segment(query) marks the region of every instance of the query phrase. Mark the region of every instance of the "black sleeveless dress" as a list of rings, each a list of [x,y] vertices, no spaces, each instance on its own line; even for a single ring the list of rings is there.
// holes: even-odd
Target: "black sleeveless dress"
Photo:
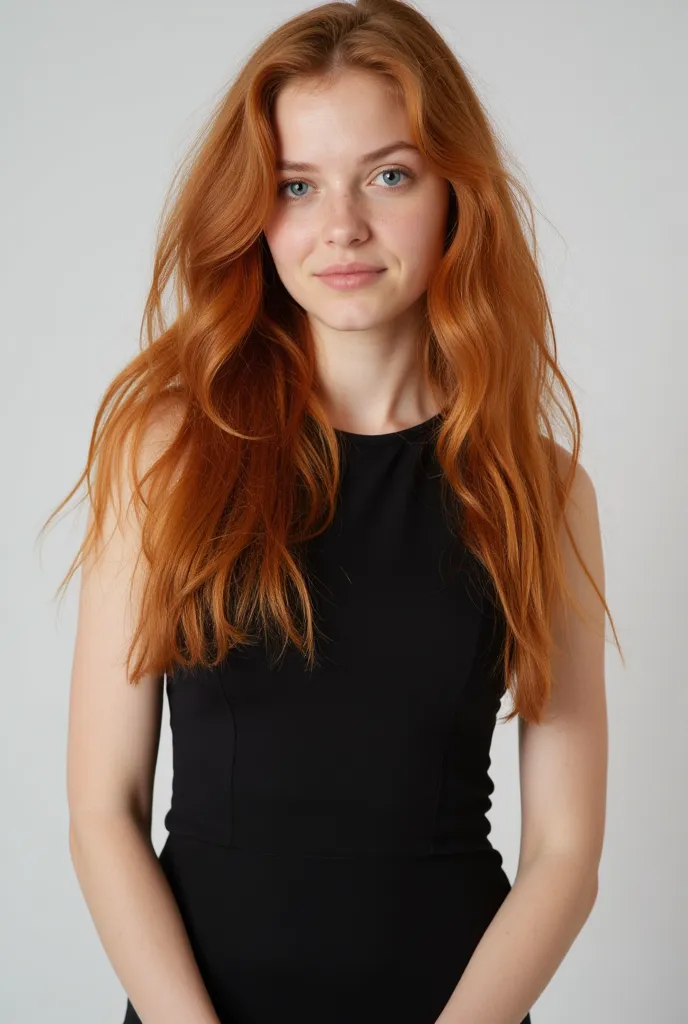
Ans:
[[[179,906],[203,978],[222,1024],[435,1024],[480,939],[511,888],[498,851],[489,843],[490,747],[503,690],[497,657],[504,624],[483,569],[461,543],[443,501],[432,439],[441,416],[392,434],[360,435],[338,430],[345,461],[336,520],[307,547],[310,591],[317,617],[319,666],[309,676],[301,656],[291,648],[276,668],[262,645],[234,650],[216,670],[178,670],[166,679],[173,744],[173,794],[165,822],[169,835],[158,857]],[[123,1024],[140,1022],[129,1000]]]

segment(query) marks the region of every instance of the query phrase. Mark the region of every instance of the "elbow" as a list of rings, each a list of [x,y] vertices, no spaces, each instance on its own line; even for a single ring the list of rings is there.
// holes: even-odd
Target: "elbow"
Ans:
[[[93,836],[95,830],[98,826],[94,824],[93,819],[77,818],[70,816],[69,824],[68,845],[70,856],[73,863],[89,842],[89,838]]]
[[[73,861],[80,852],[89,847],[103,835],[114,836],[123,829],[127,831],[131,830],[150,841],[150,823],[146,824],[140,817],[129,811],[118,810],[100,811],[96,812],[91,811],[70,811],[68,841],[70,856]]]

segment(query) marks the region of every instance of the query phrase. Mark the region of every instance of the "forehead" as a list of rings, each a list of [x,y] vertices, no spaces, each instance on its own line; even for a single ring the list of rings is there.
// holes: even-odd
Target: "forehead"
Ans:
[[[315,79],[293,81],[284,86],[276,99],[273,118],[277,147],[277,160],[283,169],[316,169],[329,163],[345,161],[357,164],[364,157],[374,159],[382,148],[397,142],[415,149],[405,106],[387,80],[371,72],[345,71],[332,80]]]

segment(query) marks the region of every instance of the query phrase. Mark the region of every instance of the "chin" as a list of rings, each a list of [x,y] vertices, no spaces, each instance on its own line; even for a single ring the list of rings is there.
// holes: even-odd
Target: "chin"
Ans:
[[[373,329],[389,322],[394,314],[381,309],[374,311],[350,308],[336,311],[330,310],[307,310],[308,314],[332,330],[347,331],[361,331]]]

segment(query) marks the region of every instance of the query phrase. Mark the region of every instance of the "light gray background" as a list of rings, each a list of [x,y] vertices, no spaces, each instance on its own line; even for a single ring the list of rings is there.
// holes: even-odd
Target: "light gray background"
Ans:
[[[418,2],[459,55],[525,176],[537,209],[544,270],[556,323],[560,356],[580,407],[584,427],[582,461],[596,485],[603,531],[608,598],[629,662],[625,672],[609,639],[607,665],[610,742],[608,822],[597,904],[587,924],[532,1013],[534,1024],[679,1024],[688,1020],[688,999],[683,974],[688,950],[687,819],[685,794],[688,699],[685,646],[687,603],[686,508],[688,502],[686,248],[686,114],[688,7],[677,0],[520,1]],[[0,1019],[6,1024],[117,1024],[124,1015],[125,995],[98,940],[69,859],[65,769],[67,713],[78,577],[60,611],[51,597],[84,531],[83,510],[62,520],[39,548],[37,529],[82,469],[96,405],[110,379],[136,351],[139,320],[150,277],[155,224],[174,168],[213,104],[259,38],[305,5],[295,2],[247,4],[142,0],[124,2],[4,0],[0,64],[3,157],[1,166],[2,454],[2,630]],[[502,851],[510,879],[516,871],[520,814],[515,723],[497,726],[493,748],[493,843]],[[154,842],[161,849],[171,784],[171,749],[166,705],[155,799]]]

